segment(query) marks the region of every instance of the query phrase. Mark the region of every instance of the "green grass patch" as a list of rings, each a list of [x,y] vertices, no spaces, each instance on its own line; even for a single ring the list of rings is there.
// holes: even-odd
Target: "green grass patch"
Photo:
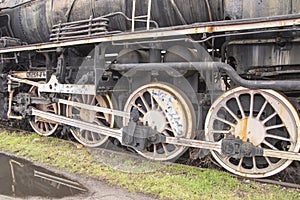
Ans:
[[[78,148],[69,142],[50,137],[48,138],[40,137],[36,134],[12,133],[0,132],[0,150],[12,153],[26,158],[32,161],[43,163],[46,165],[71,172],[86,175],[107,182],[112,185],[120,186],[134,192],[140,192],[164,199],[191,199],[189,200],[209,199],[266,199],[270,200],[275,199],[295,200],[300,198],[300,194],[298,190],[284,188],[250,182],[240,181],[238,179],[231,177],[229,173],[208,169],[204,169],[186,166],[173,166],[155,163],[155,170],[144,170],[148,173],[139,172],[137,173],[123,172],[100,161],[91,152],[84,148]],[[134,168],[136,161],[124,161],[120,160],[121,164]],[[152,164],[148,165],[143,163],[140,168],[153,168]],[[139,170],[133,169],[134,172]]]

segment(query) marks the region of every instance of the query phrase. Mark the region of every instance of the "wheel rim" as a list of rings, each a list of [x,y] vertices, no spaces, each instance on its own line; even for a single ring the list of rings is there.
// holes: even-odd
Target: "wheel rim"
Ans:
[[[132,93],[125,105],[124,112],[130,112],[135,107],[139,110],[140,116],[140,120],[145,126],[146,124],[164,135],[173,137],[194,138],[194,125],[195,115],[191,104],[187,97],[178,89],[168,84],[162,83],[153,83],[141,87]],[[186,147],[168,144],[166,143],[159,143],[161,144],[152,145],[143,151],[136,151],[141,155],[149,159],[163,161],[177,160],[186,150]],[[124,119],[124,125],[128,125],[128,119]]]
[[[299,144],[297,144],[299,118],[297,112],[289,101],[283,95],[271,90],[252,90],[240,87],[227,92],[214,102],[207,116],[205,125],[206,139],[213,141],[218,141],[224,138],[227,134],[231,134],[245,141],[249,141],[256,146],[267,149],[298,152],[299,150]],[[213,158],[226,169],[231,172],[241,176],[256,178],[260,178],[273,175],[285,169],[292,161],[282,159],[260,156],[248,158],[237,159],[227,156],[223,156],[216,152],[212,151]]]
[[[81,120],[86,122],[93,123],[98,125],[103,126],[113,127],[113,123],[114,119],[113,115],[95,111],[89,110],[74,106],[68,106],[67,111],[67,116],[71,118]],[[71,128],[71,132],[78,142],[79,142],[85,146],[92,147],[97,147],[103,145],[107,141],[109,137],[101,134],[77,128]],[[85,95],[75,95],[70,99],[73,101],[86,104],[91,105],[108,108],[112,108],[112,103],[108,95],[103,96]]]
[[[29,120],[29,123],[34,131],[40,135],[44,136],[48,136],[52,135],[56,131],[59,126],[58,124],[54,122],[48,121],[45,119],[39,117],[35,117],[31,120]],[[35,106],[33,106],[39,110],[52,113],[59,115],[60,115],[60,107],[57,103],[53,103],[53,104],[46,105],[40,104],[35,104]],[[41,96],[38,90],[38,87],[34,86],[30,88],[29,93],[34,97],[39,97]]]

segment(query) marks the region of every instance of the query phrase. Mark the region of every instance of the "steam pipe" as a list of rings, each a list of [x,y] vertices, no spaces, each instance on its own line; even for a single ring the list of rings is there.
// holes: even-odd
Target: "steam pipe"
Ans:
[[[300,90],[300,80],[248,80],[243,78],[229,65],[225,63],[215,62],[183,62],[179,63],[150,63],[130,64],[111,64],[108,69],[123,71],[134,70],[138,71],[142,71],[161,70],[161,71],[170,69],[181,70],[191,70],[204,71],[219,72],[217,71],[225,72],[235,84],[248,88],[255,89],[270,89],[282,91],[295,91]]]

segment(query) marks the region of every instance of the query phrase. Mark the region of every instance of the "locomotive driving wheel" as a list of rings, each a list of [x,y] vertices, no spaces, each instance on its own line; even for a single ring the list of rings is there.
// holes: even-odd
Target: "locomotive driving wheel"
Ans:
[[[171,137],[194,138],[194,126],[195,114],[191,103],[183,92],[171,85],[164,83],[152,83],[143,86],[134,91],[125,104],[125,112],[131,112],[134,107],[139,110],[140,117],[139,121],[143,123],[143,125],[148,125],[162,134]],[[139,154],[149,159],[161,161],[172,161],[178,158],[186,151],[186,147],[174,145],[166,143],[160,143],[158,144],[154,144],[142,151],[138,151]],[[124,119],[124,125],[127,125],[129,119]]]
[[[49,136],[53,134],[57,130],[59,126],[58,124],[54,122],[48,121],[45,119],[37,117],[34,118],[29,120],[29,123],[33,130],[37,133],[42,136]],[[49,112],[55,114],[60,115],[60,106],[56,103],[54,103],[52,104],[47,105],[43,104],[35,104],[35,108],[42,111]],[[38,87],[34,86],[32,86],[29,91],[30,95],[34,97],[40,97],[41,95],[39,91],[38,92]]]
[[[86,109],[74,106],[67,106],[67,115],[68,117],[99,125],[102,126],[113,127],[113,123],[114,119],[113,115]],[[109,136],[107,136],[86,130],[77,128],[71,128],[71,132],[78,142],[79,142],[85,146],[92,147],[97,147],[102,145],[108,140]],[[110,97],[107,95],[100,96],[88,95],[73,95],[69,100],[89,105],[100,106],[98,107],[112,108],[112,103]]]
[[[232,135],[238,137],[244,141],[248,141],[257,147],[274,150],[297,152],[299,151],[299,143],[297,147],[299,117],[297,112],[289,101],[284,96],[277,92],[270,90],[252,90],[239,87],[225,93],[214,102],[207,116],[205,125],[206,139],[212,141],[219,141],[228,135]],[[224,156],[216,152],[212,151],[212,155],[220,165],[229,171],[235,174],[246,177],[259,178],[271,176],[285,169],[292,161],[278,158],[258,156],[252,157],[246,157],[239,159],[228,156]]]

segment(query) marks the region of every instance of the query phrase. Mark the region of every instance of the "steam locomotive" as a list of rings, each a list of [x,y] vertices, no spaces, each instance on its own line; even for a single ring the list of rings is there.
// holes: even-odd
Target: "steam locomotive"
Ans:
[[[1,0],[0,5],[0,62],[0,114],[2,119],[11,120],[27,120],[34,131],[43,136],[49,136],[58,131],[70,131],[79,142],[86,146],[93,147],[103,146],[112,139],[123,145],[131,148],[146,158],[161,161],[175,161],[188,150],[191,157],[196,158],[203,157],[209,151],[217,162],[227,170],[239,176],[261,178],[271,176],[283,170],[292,163],[300,160],[299,100],[300,102],[300,0],[152,0],[68,0],[64,1],[50,0]]]

